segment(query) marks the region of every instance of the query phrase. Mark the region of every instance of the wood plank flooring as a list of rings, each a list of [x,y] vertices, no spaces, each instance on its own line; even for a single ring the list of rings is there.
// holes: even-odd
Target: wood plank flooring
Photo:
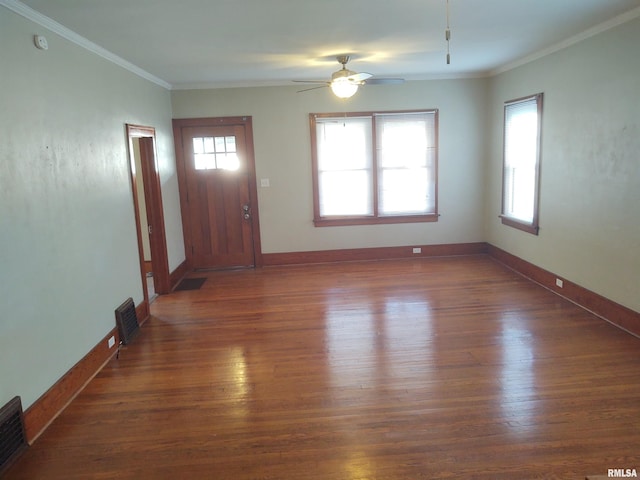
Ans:
[[[422,479],[584,479],[586,475],[606,475],[609,468],[640,468],[640,340],[515,274],[489,257],[478,256],[282,267],[192,274],[208,277],[202,289],[161,296],[151,305],[152,316],[135,342],[109,363],[7,474],[6,479],[301,479],[379,480]]]

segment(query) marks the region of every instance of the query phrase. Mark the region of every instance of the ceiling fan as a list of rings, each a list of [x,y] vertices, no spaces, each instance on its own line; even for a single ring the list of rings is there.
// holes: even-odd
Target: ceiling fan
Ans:
[[[330,81],[314,80],[294,80],[294,82],[303,83],[319,84],[319,86],[309,88],[299,91],[298,93],[325,87],[330,87],[335,95],[340,98],[349,98],[357,92],[359,86],[368,85],[393,84],[402,84],[405,80],[401,78],[377,78],[369,73],[360,73],[347,69],[346,66],[350,59],[350,55],[339,55],[335,58],[343,67],[332,74]]]

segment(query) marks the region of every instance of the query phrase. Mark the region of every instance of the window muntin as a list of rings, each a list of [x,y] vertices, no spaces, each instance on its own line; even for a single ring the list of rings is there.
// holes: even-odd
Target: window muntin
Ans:
[[[538,193],[540,156],[542,93],[528,97],[506,102],[504,108],[504,124],[503,187],[502,210],[501,217],[504,224],[512,226],[534,234],[538,234]]]
[[[313,172],[314,176],[314,224],[319,225],[337,225],[437,221],[437,109],[432,111],[334,114],[311,114]]]
[[[194,166],[195,170],[213,170],[217,169],[230,170],[239,170],[240,164],[236,150],[236,141],[235,136],[217,136],[213,137],[193,137]]]

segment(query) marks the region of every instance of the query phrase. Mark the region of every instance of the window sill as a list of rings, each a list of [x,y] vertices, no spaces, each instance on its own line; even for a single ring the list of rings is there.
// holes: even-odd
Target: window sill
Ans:
[[[521,221],[504,215],[500,215],[501,221],[503,225],[506,225],[511,227],[534,235],[538,235],[539,230],[539,226],[537,224],[529,223],[525,223]]]
[[[438,220],[439,214],[431,214],[427,215],[414,215],[378,217],[332,217],[314,218],[314,227],[346,226],[369,225],[389,224],[412,223],[437,222]]]

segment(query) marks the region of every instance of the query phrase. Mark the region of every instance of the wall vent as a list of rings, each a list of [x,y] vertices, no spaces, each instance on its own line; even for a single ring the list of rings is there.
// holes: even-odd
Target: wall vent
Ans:
[[[136,312],[135,305],[132,298],[130,297],[115,310],[116,320],[121,343],[125,345],[130,343],[136,336],[139,332],[139,325]]]
[[[28,446],[24,425],[24,420],[22,407],[20,397],[16,396],[4,406],[0,410],[0,477]]]

